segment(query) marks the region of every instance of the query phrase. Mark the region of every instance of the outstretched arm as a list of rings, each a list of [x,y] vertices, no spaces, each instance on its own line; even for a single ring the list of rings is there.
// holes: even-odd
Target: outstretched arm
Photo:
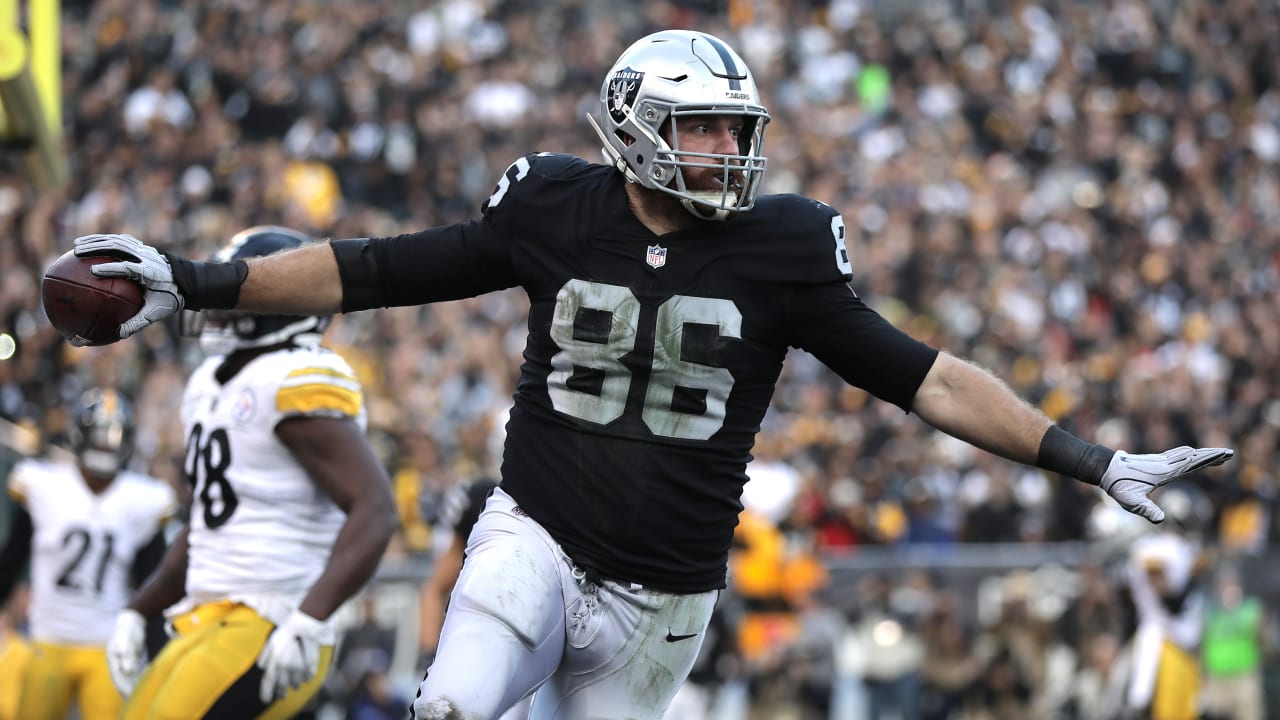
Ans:
[[[1127,510],[1158,524],[1164,519],[1164,512],[1147,497],[1153,490],[1181,476],[1228,461],[1234,454],[1233,449],[1179,447],[1158,454],[1136,455],[1083,441],[1058,427],[989,372],[945,353],[940,353],[915,395],[911,410],[934,427],[985,450],[1018,462],[1063,474],[1099,486]]]
[[[120,325],[120,337],[125,339],[148,325],[184,309],[237,309],[256,313],[312,315],[354,311],[393,305],[412,305],[463,298],[514,286],[517,282],[506,239],[485,221],[471,221],[388,238],[333,240],[265,257],[227,262],[199,262],[159,250],[125,234],[96,234],[75,239],[75,253],[79,256],[109,255],[120,260],[95,265],[91,272],[100,277],[124,277],[144,286],[144,305],[136,315]]]
[[[122,325],[121,337],[126,337],[150,323],[183,309],[241,309],[246,311],[304,315],[339,312],[342,304],[342,283],[334,253],[328,243],[319,243],[265,257],[223,263],[194,261],[147,245],[127,234],[100,234],[76,238],[75,251],[78,256],[111,255],[121,258],[120,262],[102,264],[94,268],[94,274],[105,277],[126,277],[142,284],[145,289],[144,306],[139,316]]]
[[[237,308],[249,312],[308,315],[340,312],[342,303],[342,284],[334,253],[327,243],[318,243],[274,255],[248,259],[247,274],[240,288]]]
[[[917,392],[911,410],[931,426],[985,450],[1009,459],[1029,465],[1035,464],[1042,440],[1052,423],[1045,415],[1019,397],[1003,382],[982,368],[943,352],[939,355]]]

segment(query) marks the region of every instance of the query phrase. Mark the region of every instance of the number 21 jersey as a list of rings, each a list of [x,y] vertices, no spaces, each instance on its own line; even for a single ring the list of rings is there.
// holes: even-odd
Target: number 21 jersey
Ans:
[[[160,480],[129,471],[121,471],[101,493],[91,492],[75,463],[32,459],[19,462],[8,480],[10,493],[31,515],[33,528],[31,570],[31,635],[35,640],[69,646],[102,646],[109,639],[116,614],[129,598],[129,573],[137,553],[178,510],[174,489]]]

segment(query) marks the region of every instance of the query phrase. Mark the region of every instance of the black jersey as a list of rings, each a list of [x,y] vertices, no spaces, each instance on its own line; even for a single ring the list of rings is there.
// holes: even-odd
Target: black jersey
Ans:
[[[445,495],[440,521],[443,526],[447,527],[465,544],[481,513],[489,496],[498,484],[484,477],[465,484],[454,485]]]
[[[748,213],[656,237],[629,211],[623,177],[616,170],[566,155],[540,154],[523,157],[509,168],[476,221],[394,238],[334,242],[344,285],[344,310],[452,299],[519,285],[531,299],[526,350],[507,433],[501,486],[558,541],[574,561],[607,577],[676,592],[695,592],[722,587],[750,451],[790,346],[807,350],[852,384],[907,410],[937,352],[903,334],[861,302],[850,287],[843,221],[832,207],[797,195],[762,196]]]

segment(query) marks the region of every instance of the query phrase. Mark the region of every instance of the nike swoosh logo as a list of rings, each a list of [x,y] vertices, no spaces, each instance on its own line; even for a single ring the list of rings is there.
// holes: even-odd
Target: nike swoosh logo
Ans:
[[[689,634],[680,634],[682,635],[673,634],[669,628],[665,640],[670,643],[676,642],[694,637],[698,634],[697,633]]]

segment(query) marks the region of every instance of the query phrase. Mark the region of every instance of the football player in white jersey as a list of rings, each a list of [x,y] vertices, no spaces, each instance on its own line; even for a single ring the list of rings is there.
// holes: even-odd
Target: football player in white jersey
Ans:
[[[1161,497],[1173,521],[1157,531],[1150,531],[1133,541],[1128,553],[1127,580],[1136,616],[1136,627],[1116,672],[1125,682],[1122,717],[1171,719],[1202,717],[1200,698],[1202,675],[1198,657],[1205,615],[1205,600],[1203,582],[1212,554],[1201,547],[1199,532],[1211,513],[1207,499],[1186,487],[1172,486]]]
[[[180,408],[187,444],[184,471],[193,488],[191,522],[173,543],[160,568],[118,616],[108,651],[113,680],[128,698],[122,718],[287,718],[299,712],[317,692],[329,670],[335,639],[329,616],[371,577],[395,527],[396,519],[388,478],[365,436],[366,415],[361,387],[349,365],[336,353],[319,345],[329,316],[278,316],[210,312],[199,341],[210,355],[189,377]],[[216,257],[225,260],[261,256],[308,243],[307,237],[286,228],[263,226],[242,231]],[[143,672],[144,619],[164,613],[175,635]]]
[[[132,449],[135,424],[131,404],[120,392],[103,388],[84,392],[69,428],[78,463],[28,458],[17,465],[9,477],[8,488],[14,500],[9,538],[0,556],[0,604],[9,596],[29,556],[31,594],[29,620],[32,653],[21,684],[17,717],[32,720],[61,720],[69,715],[74,700],[81,718],[91,720],[117,718],[123,702],[112,686],[104,651],[115,615],[124,607],[130,592],[156,566],[164,551],[163,525],[178,511],[175,491],[168,483],[124,469]]]

